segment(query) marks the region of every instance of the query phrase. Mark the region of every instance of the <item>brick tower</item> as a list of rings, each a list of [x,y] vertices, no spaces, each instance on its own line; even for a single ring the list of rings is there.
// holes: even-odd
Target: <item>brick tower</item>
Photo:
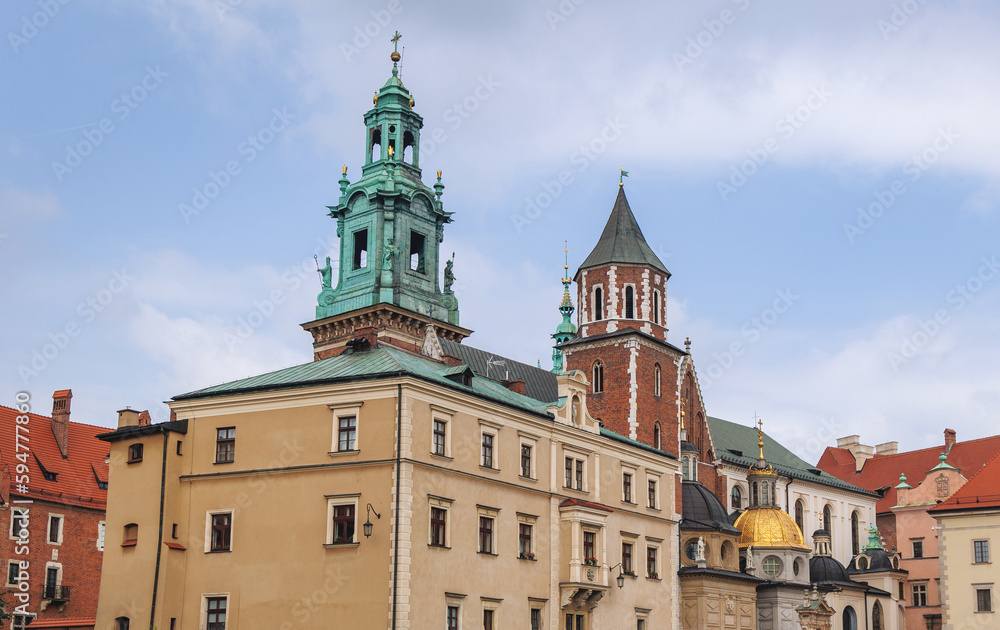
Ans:
[[[583,370],[591,381],[591,392],[588,396],[589,411],[611,430],[679,457],[681,413],[685,419],[688,449],[697,448],[698,471],[704,471],[708,488],[715,490],[712,447],[705,420],[704,407],[689,349],[682,349],[668,342],[666,295],[670,273],[648,245],[620,185],[610,216],[597,244],[576,273],[578,316],[576,337],[558,344],[566,369]]]

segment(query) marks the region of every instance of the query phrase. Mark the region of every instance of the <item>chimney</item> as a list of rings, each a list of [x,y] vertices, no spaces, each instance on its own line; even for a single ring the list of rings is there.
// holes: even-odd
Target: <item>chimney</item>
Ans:
[[[505,379],[501,381],[502,385],[511,391],[523,395],[527,395],[526,390],[526,385],[524,380],[509,380]]]
[[[955,444],[956,440],[956,431],[952,429],[945,429],[944,433],[945,447],[946,452],[950,451],[951,447]]]
[[[876,445],[875,450],[875,455],[893,455],[898,453],[898,442],[893,441],[891,442],[887,442],[882,444]]]
[[[120,429],[132,426],[140,426],[140,422],[139,418],[140,414],[138,411],[127,408],[118,411],[118,428]]]
[[[860,436],[856,435],[852,435],[837,439],[837,447],[849,450],[854,457],[856,462],[856,472],[860,472],[866,461],[874,456],[876,450],[869,446],[860,443]]]
[[[148,411],[143,411],[139,414],[138,421],[138,426],[148,426],[151,422],[151,418]]]
[[[63,460],[68,458],[68,443],[70,408],[72,394],[71,390],[59,390],[54,392],[53,397],[52,424],[52,431]]]

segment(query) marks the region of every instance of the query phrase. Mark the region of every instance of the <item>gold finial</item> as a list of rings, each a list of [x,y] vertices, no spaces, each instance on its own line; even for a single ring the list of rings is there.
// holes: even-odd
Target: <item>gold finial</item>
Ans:
[[[346,176],[347,170],[347,165],[344,165],[342,170],[342,174]]]
[[[685,410],[682,408],[680,411],[680,428],[681,430],[685,430],[684,420],[685,416]]]
[[[441,179],[442,175],[442,171],[440,170],[438,170],[437,173],[437,178],[440,179]]]
[[[398,42],[402,36],[398,31],[396,31],[390,41],[394,44],[394,50],[391,54],[391,60],[395,63],[399,61],[401,57],[398,51]]]
[[[762,423],[762,419],[758,417],[757,419],[758,435],[759,459],[762,460],[764,459],[763,452],[763,448],[764,444],[763,440]]]
[[[620,177],[619,186],[623,188],[623,178],[629,176],[628,172],[624,170],[624,166],[620,166]]]
[[[388,153],[389,157],[392,157],[394,154],[394,149],[392,144],[391,143],[388,147]]]
[[[373,98],[373,104],[377,104],[378,96],[378,94],[377,89],[374,93]]]

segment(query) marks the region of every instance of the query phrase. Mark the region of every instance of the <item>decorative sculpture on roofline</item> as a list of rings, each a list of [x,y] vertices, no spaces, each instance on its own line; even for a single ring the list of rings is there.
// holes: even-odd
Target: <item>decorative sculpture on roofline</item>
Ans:
[[[455,254],[453,251],[452,258],[446,262],[444,273],[444,285],[443,292],[447,294],[453,294],[452,286],[456,280],[453,271],[453,266]]]

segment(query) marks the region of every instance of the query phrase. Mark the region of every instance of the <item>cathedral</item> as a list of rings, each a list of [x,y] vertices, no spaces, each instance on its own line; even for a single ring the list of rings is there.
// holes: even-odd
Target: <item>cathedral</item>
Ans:
[[[426,185],[419,162],[422,119],[398,74],[399,53],[393,52],[391,73],[364,117],[363,167],[354,182],[342,169],[339,198],[328,214],[338,224],[339,256],[321,268],[314,318],[302,326],[312,336],[313,362],[173,396],[170,422],[151,424],[129,408],[119,412],[118,429],[101,437],[111,448],[107,537],[97,628],[312,628],[316,627],[577,630],[865,628],[875,630],[901,629],[897,588],[905,576],[894,552],[885,550],[873,525],[877,495],[827,475],[795,456],[757,426],[739,425],[707,415],[689,340],[678,346],[668,338],[667,285],[671,274],[648,245],[619,181],[606,226],[574,276],[564,272],[550,371],[470,346],[453,286],[456,270],[440,249],[453,214],[445,210],[441,177]]]

